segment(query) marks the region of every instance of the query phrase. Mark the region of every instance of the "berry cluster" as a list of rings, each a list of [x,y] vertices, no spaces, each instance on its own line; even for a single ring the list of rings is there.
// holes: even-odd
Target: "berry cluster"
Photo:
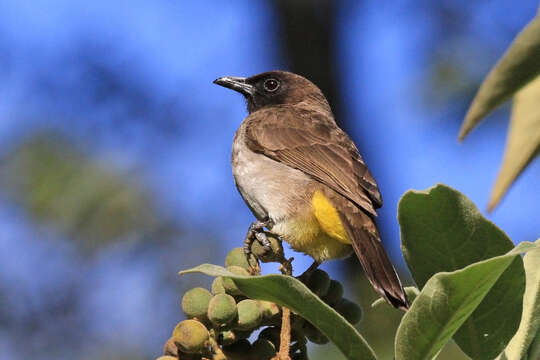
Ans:
[[[178,323],[164,348],[164,355],[157,360],[202,360],[206,359],[219,360],[269,360],[275,357],[280,347],[281,320],[282,308],[273,302],[249,299],[242,293],[231,279],[218,277],[212,282],[211,291],[200,287],[193,288],[186,292],[182,299],[182,309],[188,319]],[[316,295],[342,315],[352,324],[359,323],[362,314],[359,306],[343,297],[343,287],[338,281],[330,279],[327,273],[319,269],[314,271],[305,283]],[[307,359],[306,345],[308,340],[317,344],[326,344],[329,340],[312,325],[301,317],[293,313],[290,318],[291,332],[290,357],[294,360]],[[261,274],[257,258],[264,262],[275,261],[275,257],[264,251],[259,243],[255,241],[251,249],[255,255],[248,261],[242,248],[235,248],[227,255],[225,263],[227,270],[235,274],[248,276]],[[278,254],[277,244],[272,243],[273,252]]]

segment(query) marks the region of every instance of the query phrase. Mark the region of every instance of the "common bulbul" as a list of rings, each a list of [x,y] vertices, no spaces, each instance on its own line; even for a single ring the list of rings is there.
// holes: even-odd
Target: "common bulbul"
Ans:
[[[241,124],[234,137],[231,161],[235,183],[242,197],[257,219],[250,227],[247,239],[256,238],[268,247],[268,240],[264,234],[264,227],[288,243],[293,249],[310,255],[315,261],[314,267],[326,260],[340,258],[350,255],[354,250],[369,280],[379,294],[395,307],[406,310],[410,305],[396,272],[383,247],[375,221],[376,209],[382,206],[382,198],[377,184],[352,140],[335,122],[330,106],[320,89],[304,77],[286,71],[270,71],[247,78],[226,76],[216,79],[214,83],[240,92],[245,97],[249,114]],[[249,252],[249,244],[244,249]]]

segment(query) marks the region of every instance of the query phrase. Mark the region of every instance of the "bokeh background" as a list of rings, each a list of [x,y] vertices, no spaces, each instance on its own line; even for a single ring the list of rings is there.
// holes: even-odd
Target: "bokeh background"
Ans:
[[[211,279],[197,276],[177,277],[176,271],[206,262],[222,264],[227,251],[241,243],[252,217],[234,187],[229,161],[233,133],[246,114],[244,101],[235,93],[211,84],[215,78],[225,75],[245,76],[272,69],[287,69],[311,78],[328,96],[340,125],[350,133],[377,179],[385,201],[378,217],[385,244],[408,285],[411,281],[399,249],[399,229],[396,217],[398,199],[407,189],[424,189],[440,181],[459,189],[483,210],[502,155],[509,109],[503,107],[461,145],[456,141],[459,125],[479,83],[516,34],[536,14],[537,0],[346,1],[321,0],[197,1],[133,0],[128,2],[55,0],[0,1],[0,358],[5,359],[151,359],[158,356],[175,323],[183,318],[179,304],[182,292],[196,285],[209,285]],[[375,298],[355,258],[322,265],[332,277],[346,282],[346,295],[364,304],[365,316],[359,328],[383,360],[392,358],[393,338],[401,313],[388,308],[371,309],[369,305]],[[488,216],[516,241],[535,240],[540,232],[537,202],[539,167],[538,161],[527,169],[498,209]],[[311,347],[312,359],[342,359],[331,345]],[[444,349],[441,359],[466,358],[453,344]],[[311,261],[304,256],[296,253],[295,267],[300,273]]]

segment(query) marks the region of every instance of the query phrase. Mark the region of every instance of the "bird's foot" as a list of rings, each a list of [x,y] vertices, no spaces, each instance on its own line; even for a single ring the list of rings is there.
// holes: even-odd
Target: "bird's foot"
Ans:
[[[263,247],[265,254],[272,252],[271,242],[270,241],[267,236],[267,234],[263,231],[261,230],[260,232],[256,232],[255,235],[256,238]]]
[[[268,218],[262,221],[257,220],[250,225],[244,241],[243,249],[248,261],[252,254],[251,248],[254,241],[258,241],[263,247],[265,253],[268,253],[272,251],[271,243],[266,234],[264,228],[272,224],[271,220]]]
[[[292,257],[288,259],[283,258],[280,264],[279,270],[285,275],[292,275],[292,261],[295,259]]]

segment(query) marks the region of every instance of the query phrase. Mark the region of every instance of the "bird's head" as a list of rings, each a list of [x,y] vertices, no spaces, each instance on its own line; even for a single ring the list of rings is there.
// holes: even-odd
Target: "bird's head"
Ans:
[[[310,81],[303,77],[289,72],[281,71],[271,71],[255,75],[247,78],[227,76],[216,79],[214,83],[239,92],[244,95],[247,102],[248,113],[251,113],[265,107],[289,104],[296,104],[302,102],[314,102],[328,106],[326,99],[319,88]]]

